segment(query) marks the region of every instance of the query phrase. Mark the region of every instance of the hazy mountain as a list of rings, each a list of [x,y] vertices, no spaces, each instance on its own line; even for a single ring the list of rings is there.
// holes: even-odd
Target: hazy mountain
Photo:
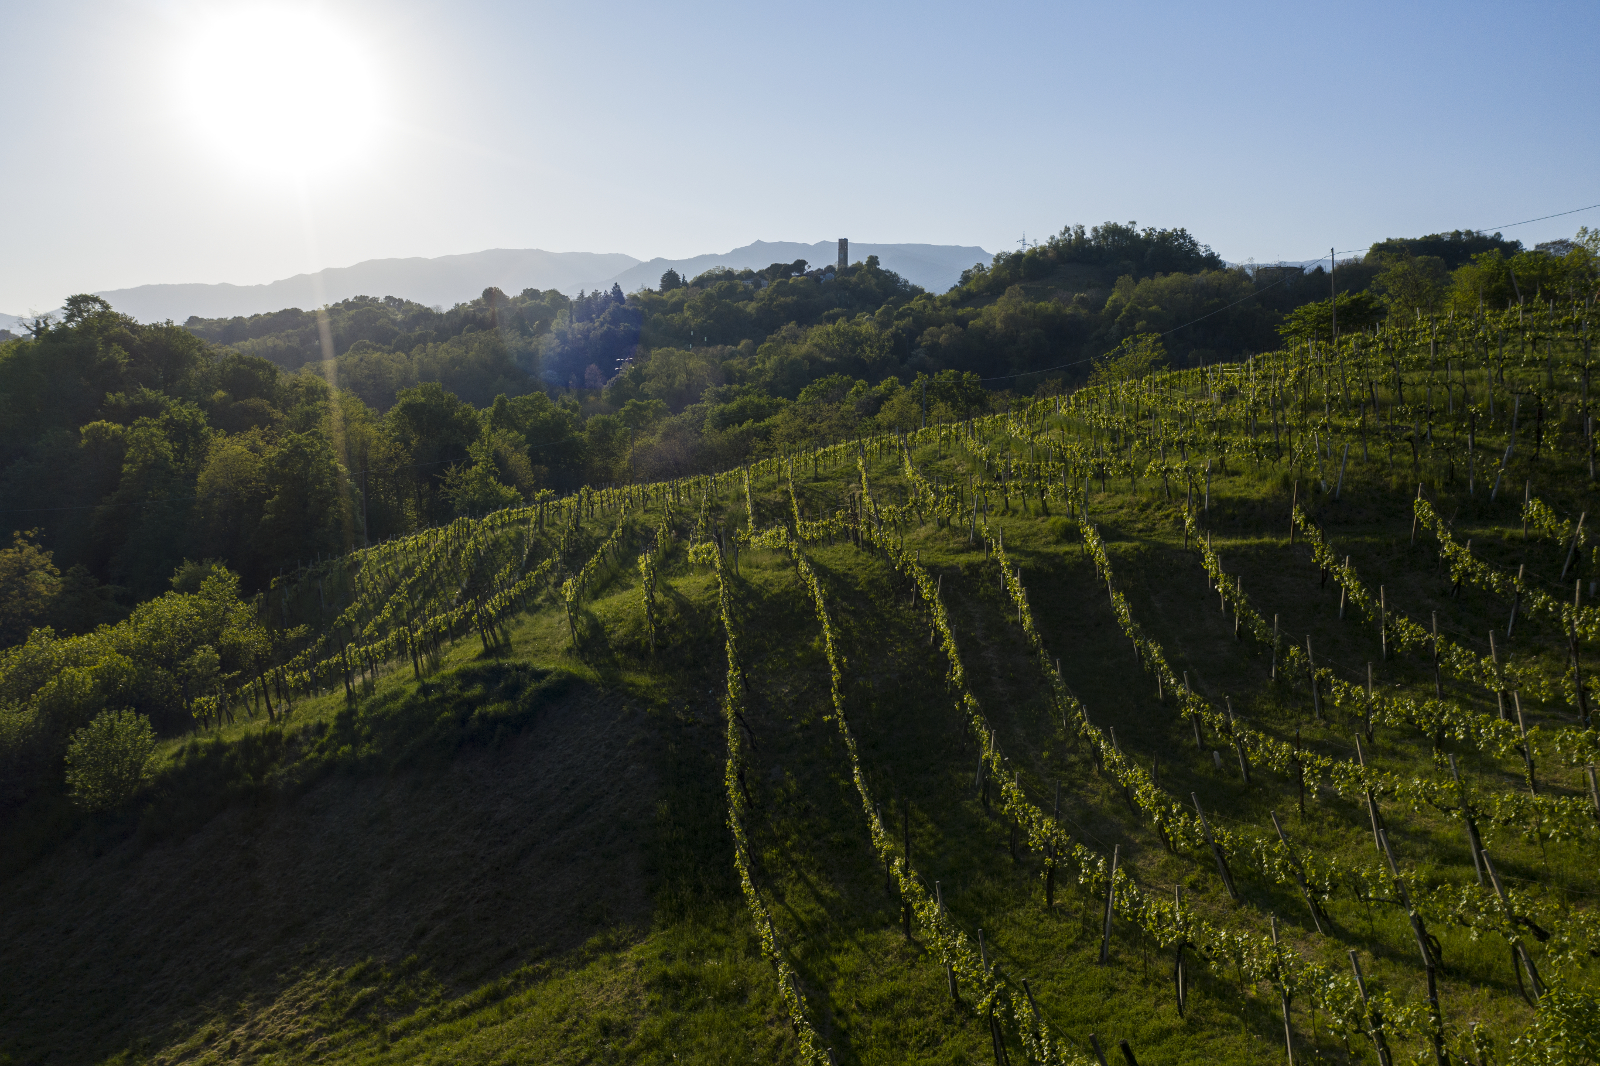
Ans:
[[[628,293],[643,287],[655,288],[666,269],[675,269],[687,280],[715,266],[760,269],[775,263],[805,259],[813,266],[831,265],[837,260],[837,241],[823,241],[815,244],[758,241],[728,252],[674,260],[658,258],[629,267],[612,279]],[[942,293],[958,282],[961,272],[979,262],[989,266],[993,256],[979,247],[920,244],[874,244],[850,242],[849,258],[852,263],[863,261],[870,255],[878,255],[882,266],[935,293]]]
[[[607,288],[618,283],[626,293],[657,285],[666,269],[675,269],[687,279],[715,266],[758,269],[803,258],[816,267],[837,261],[837,241],[810,243],[758,241],[730,251],[681,259],[655,258],[646,263],[626,254],[500,249],[440,257],[371,260],[257,285],[218,283],[156,284],[99,292],[117,310],[145,322],[248,315],[295,307],[310,309],[358,295],[403,297],[423,304],[449,306],[478,297],[485,288],[493,285],[513,294],[526,289],[557,289],[573,296],[581,289]],[[851,243],[849,250],[852,263],[877,254],[883,266],[938,294],[956,284],[962,271],[979,262],[990,265],[993,255],[976,246]],[[0,314],[0,329],[21,332],[21,317]]]
[[[274,311],[289,307],[309,309],[359,295],[397,295],[423,304],[448,306],[477,297],[490,285],[512,293],[528,288],[576,292],[580,288],[593,287],[640,261],[621,253],[551,252],[535,249],[495,249],[472,253],[439,257],[371,260],[258,285],[206,284],[153,284],[99,293],[117,310],[142,321],[185,320],[190,316],[227,317]]]

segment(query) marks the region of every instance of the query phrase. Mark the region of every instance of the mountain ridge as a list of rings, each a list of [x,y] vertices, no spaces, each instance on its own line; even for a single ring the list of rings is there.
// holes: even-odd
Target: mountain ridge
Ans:
[[[802,258],[816,266],[835,262],[836,241],[806,243],[757,241],[725,252],[678,258],[657,257],[644,261],[623,253],[551,252],[540,249],[492,249],[446,256],[374,259],[254,285],[223,283],[158,283],[97,292],[117,310],[145,322],[245,316],[296,307],[310,309],[359,295],[402,297],[425,305],[446,307],[478,297],[484,289],[494,285],[511,294],[527,289],[557,289],[570,296],[588,288],[603,289],[619,284],[627,293],[654,286],[669,268],[689,278],[717,266],[757,269]],[[958,281],[961,271],[980,261],[988,266],[994,256],[977,246],[851,243],[849,250],[852,263],[877,254],[884,267],[933,292],[943,292]],[[0,315],[0,326],[19,333],[27,316]]]
[[[514,292],[526,288],[574,288],[610,277],[639,260],[622,253],[550,252],[540,249],[491,249],[436,257],[413,257],[367,260],[343,267],[333,267],[257,285],[218,283],[153,284],[99,292],[113,307],[142,321],[185,320],[189,317],[229,317],[262,313],[290,307],[313,308],[358,295],[395,295],[428,305],[450,305],[475,297],[492,284]]]

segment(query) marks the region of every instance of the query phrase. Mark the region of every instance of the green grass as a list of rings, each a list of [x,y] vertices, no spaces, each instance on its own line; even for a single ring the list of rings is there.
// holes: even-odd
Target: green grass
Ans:
[[[96,820],[64,816],[0,886],[0,1051],[16,1062],[788,1062],[796,1044],[735,882],[723,794],[722,647],[714,576],[673,549],[658,592],[660,647],[648,653],[632,553],[605,568],[581,608],[576,647],[551,597],[512,621],[497,652],[461,639],[421,682],[405,663],[351,704],[341,692],[300,700],[284,722],[246,719],[162,746],[157,782],[136,811]],[[1082,1047],[1128,1040],[1142,1063],[1268,1063],[1284,1058],[1277,993],[1241,983],[1227,963],[1196,961],[1186,1016],[1174,1006],[1171,954],[1119,925],[1108,965],[1097,965],[1101,900],[1064,881],[1046,910],[1039,858],[1011,846],[1010,826],[973,788],[977,757],[909,589],[882,558],[844,543],[810,548],[846,658],[843,693],[873,796],[891,827],[909,823],[913,863],[1011,980],[1027,979],[1049,1024]],[[784,554],[743,550],[732,588],[749,686],[749,822],[758,876],[825,1042],[841,1064],[992,1062],[988,1025],[966,998],[951,1001],[940,965],[914,933],[908,941],[866,827],[829,704],[827,666],[812,605]],[[1242,872],[1243,904],[1230,903],[1206,857],[1169,854],[1059,725],[993,563],[964,534],[925,524],[906,538],[941,581],[973,688],[1030,797],[1048,811],[1059,782],[1063,820],[1077,840],[1120,859],[1147,892],[1184,895],[1208,919],[1259,935],[1275,915],[1287,945],[1335,969],[1355,947],[1373,984],[1415,1002],[1423,983],[1402,913],[1343,896],[1329,905],[1335,937],[1318,937],[1297,894]],[[1198,793],[1214,820],[1262,826],[1275,810],[1296,846],[1365,859],[1373,850],[1363,811],[1328,794],[1309,794],[1302,814],[1293,784],[1261,771],[1247,786],[1230,760],[1218,771],[1137,664],[1071,522],[1033,511],[991,514],[1024,578],[1040,628],[1073,693],[1176,796]],[[1096,490],[1090,503],[1136,617],[1207,698],[1227,698],[1259,728],[1341,757],[1354,755],[1347,722],[1314,720],[1305,693],[1269,680],[1266,654],[1234,636],[1158,482]],[[1289,478],[1270,466],[1216,476],[1206,525],[1225,564],[1261,607],[1350,677],[1372,660],[1383,684],[1431,694],[1432,672],[1415,658],[1381,661],[1372,628],[1337,616],[1338,592],[1288,539]],[[1480,592],[1452,596],[1427,544],[1409,544],[1406,484],[1376,460],[1347,473],[1344,503],[1319,498],[1315,518],[1397,608],[1471,643],[1504,620],[1502,606]],[[1493,1033],[1499,1057],[1534,1016],[1518,995],[1503,941],[1441,926],[1445,1020]],[[1594,906],[1593,847],[1498,831],[1486,843],[1509,878],[1578,907]],[[1460,830],[1435,812],[1386,809],[1404,863],[1440,884],[1473,877]],[[1461,507],[1457,522],[1491,558],[1559,571],[1558,549],[1518,539],[1513,502]],[[1383,729],[1368,758],[1406,773],[1439,774],[1428,738]],[[1292,1018],[1303,1059],[1350,1062],[1348,1050],[1297,1001]],[[849,465],[796,479],[812,513],[835,506],[855,474]],[[1477,787],[1519,788],[1520,766],[1458,750]],[[1554,646],[1550,627],[1519,622],[1515,653]],[[925,468],[965,482],[971,461],[926,450]],[[768,480],[757,487],[757,516],[774,522],[788,499]],[[872,462],[875,492],[897,499],[902,480],[888,460]],[[1582,510],[1593,490],[1559,478],[1547,494]],[[728,492],[712,510],[730,522],[743,519],[743,493]],[[1592,989],[1589,962],[1546,975]],[[1560,707],[1528,707],[1535,724],[1570,725]],[[1576,772],[1550,772],[1547,790],[1577,795]],[[1486,694],[1451,684],[1452,695],[1492,711]]]

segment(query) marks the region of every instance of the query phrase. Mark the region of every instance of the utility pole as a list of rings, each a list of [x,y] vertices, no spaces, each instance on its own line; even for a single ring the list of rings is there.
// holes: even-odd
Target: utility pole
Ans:
[[[1337,331],[1336,304],[1336,286],[1334,282],[1334,275],[1336,268],[1335,248],[1330,247],[1330,308],[1332,317],[1331,336],[1331,345],[1336,343]]]

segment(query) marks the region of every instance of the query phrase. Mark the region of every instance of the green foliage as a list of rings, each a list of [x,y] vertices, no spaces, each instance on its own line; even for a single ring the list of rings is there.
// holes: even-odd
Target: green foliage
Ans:
[[[1510,256],[1522,251],[1521,241],[1504,239],[1499,232],[1491,235],[1469,230],[1456,230],[1446,233],[1438,233],[1416,238],[1393,238],[1375,243],[1368,249],[1367,258],[1384,263],[1426,258],[1439,259],[1447,271],[1456,269],[1474,260],[1480,255],[1491,254]]]
[[[1093,268],[1104,284],[1123,274],[1141,278],[1163,273],[1187,273],[1222,269],[1222,260],[1207,246],[1202,245],[1184,229],[1138,229],[1136,221],[1125,224],[1107,222],[1087,230],[1081,225],[1068,226],[1039,245],[1015,252],[997,253],[993,265],[986,269],[975,268],[963,273],[958,291],[967,296],[999,293],[1016,283],[1045,277],[1064,266],[1079,265]]]
[[[1600,1002],[1591,992],[1556,984],[1540,1000],[1535,1022],[1531,1029],[1511,1042],[1510,1066],[1567,1066],[1571,1064],[1600,1062]]]
[[[529,342],[506,338],[501,332],[468,331],[459,336],[439,341],[421,341],[405,352],[358,346],[332,363],[314,364],[307,369],[359,397],[364,403],[383,412],[394,406],[402,393],[423,384],[436,384],[476,406],[487,406],[497,394],[519,395],[534,391],[539,383],[531,371],[538,366],[538,356]]]
[[[52,553],[40,549],[36,542],[38,529],[26,533],[19,531],[14,534],[13,547],[0,551],[0,644],[9,645],[25,639],[29,630],[47,617],[51,605],[61,588],[60,573],[52,561]]]
[[[544,331],[569,301],[558,292],[528,290],[513,298],[491,288],[481,298],[441,312],[401,298],[357,296],[311,312],[293,308],[251,316],[226,319],[189,318],[183,327],[213,344],[229,346],[246,355],[259,356],[287,371],[355,351],[409,353],[419,346],[443,342],[471,332],[498,332],[508,337],[528,337]]]
[[[668,415],[670,409],[662,399],[652,398],[647,400],[629,399],[622,406],[620,417],[623,423],[631,429],[636,430],[647,429]]]
[[[1107,338],[1125,338],[1142,333],[1174,334],[1170,341],[1191,358],[1213,362],[1232,351],[1270,349],[1274,341],[1270,326],[1277,316],[1269,306],[1250,295],[1267,284],[1265,277],[1253,278],[1242,270],[1211,270],[1195,273],[1172,273],[1137,280],[1126,274],[1118,279],[1100,314],[1108,324]]]
[[[0,802],[14,802],[54,779],[68,736],[105,711],[132,707],[166,734],[193,725],[197,716],[216,715],[216,709],[203,710],[198,700],[215,694],[221,686],[252,680],[269,661],[273,642],[253,606],[239,598],[237,576],[214,569],[193,593],[171,592],[138,605],[124,621],[76,636],[58,636],[50,627],[32,629],[25,642],[0,652],[0,786]]]
[[[90,724],[72,734],[66,753],[66,781],[73,801],[88,811],[111,810],[125,805],[148,780],[148,768],[156,747],[156,738],[149,719],[131,711],[108,710],[95,717]]]
[[[1278,328],[1278,332],[1284,337],[1300,343],[1311,341],[1325,342],[1331,338],[1335,326],[1341,335],[1361,331],[1382,320],[1387,315],[1387,309],[1375,293],[1367,292],[1351,294],[1341,292],[1334,300],[1303,305],[1290,314]]]
[[[1089,382],[1090,386],[1137,381],[1145,378],[1165,362],[1166,354],[1159,334],[1143,333],[1124,340],[1119,346],[1096,363],[1091,373]]]
[[[446,471],[441,493],[454,505],[456,513],[460,515],[481,515],[518,505],[522,502],[522,496],[515,488],[499,480],[492,439],[484,437],[470,448],[470,463],[454,465]]]
[[[206,581],[214,577],[226,578],[227,572],[226,567],[216,559],[208,559],[197,561],[186,559],[174,572],[170,582],[174,591],[183,594],[193,594],[198,593]]]
[[[1429,255],[1414,256],[1407,252],[1386,257],[1386,269],[1373,279],[1373,290],[1381,294],[1393,312],[1408,314],[1418,313],[1431,314],[1440,308],[1448,281],[1447,265],[1445,259]]]
[[[1450,304],[1457,314],[1475,314],[1486,308],[1491,310],[1526,304],[1592,298],[1597,280],[1596,257],[1583,240],[1584,234],[1580,231],[1579,238],[1564,256],[1555,256],[1540,250],[1524,251],[1508,257],[1496,249],[1474,255],[1471,262],[1453,271],[1449,297]]]

